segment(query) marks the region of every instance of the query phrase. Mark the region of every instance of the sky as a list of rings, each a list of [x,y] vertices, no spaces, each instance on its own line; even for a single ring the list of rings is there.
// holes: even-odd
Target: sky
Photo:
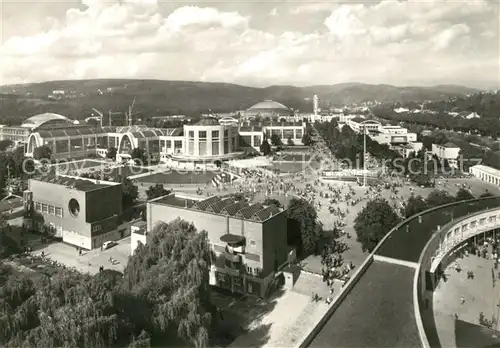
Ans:
[[[219,2],[199,1],[195,2],[151,0],[36,0],[0,0],[0,85],[57,80],[103,78],[129,78],[223,82],[260,86],[283,84],[301,86],[354,82],[401,85],[422,85],[455,84],[483,88],[497,87],[500,80],[500,3],[496,0],[432,0],[341,2],[228,0]]]

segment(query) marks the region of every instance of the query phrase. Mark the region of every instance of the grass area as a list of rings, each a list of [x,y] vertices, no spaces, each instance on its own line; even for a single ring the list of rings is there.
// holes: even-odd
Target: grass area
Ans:
[[[427,242],[434,232],[437,225],[443,226],[451,221],[452,214],[455,220],[468,214],[500,206],[500,197],[493,197],[491,198],[474,201],[462,202],[449,206],[439,208],[426,214],[422,215],[422,223],[419,223],[417,216],[394,231],[378,251],[377,254],[388,257],[413,262],[418,262],[421,253]]]
[[[273,171],[279,169],[281,174],[282,173],[295,173],[300,172],[308,168],[308,164],[307,162],[285,163],[278,163],[274,162],[271,167]]]
[[[279,160],[284,161],[307,161],[309,160],[311,156],[310,155],[306,153],[300,154],[287,154],[285,153],[275,157],[279,158]]]
[[[104,162],[92,160],[78,160],[80,161],[75,161],[55,164],[54,166],[58,171],[63,172],[67,172],[71,171],[84,169],[93,167],[97,167],[101,166],[104,167]]]
[[[140,182],[151,183],[174,184],[209,184],[217,173],[208,171],[204,172],[195,172],[191,171],[189,172],[173,172],[157,173],[135,179],[136,181]]]
[[[375,261],[368,269],[314,339],[309,346],[313,348],[326,347],[420,347],[420,341],[414,315],[412,293],[414,270],[408,267]]]

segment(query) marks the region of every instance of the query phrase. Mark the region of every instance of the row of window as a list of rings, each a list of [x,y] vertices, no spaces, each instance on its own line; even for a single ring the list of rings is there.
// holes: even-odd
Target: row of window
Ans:
[[[206,139],[207,137],[207,131],[198,131],[198,138],[202,139]],[[219,138],[220,133],[219,132],[218,130],[214,130],[212,131],[211,132],[212,138]],[[192,130],[188,132],[189,139],[190,138],[194,138],[195,136],[195,132]],[[229,132],[228,130],[224,130],[224,135],[226,138],[229,134]]]
[[[61,207],[57,207],[49,204],[37,202],[34,202],[34,204],[35,210],[46,214],[58,217],[63,217],[63,210]]]
[[[166,148],[164,147],[171,148],[172,146],[172,140],[161,140],[161,148]],[[180,149],[183,147],[183,143],[182,140],[175,140],[174,143],[174,149]]]

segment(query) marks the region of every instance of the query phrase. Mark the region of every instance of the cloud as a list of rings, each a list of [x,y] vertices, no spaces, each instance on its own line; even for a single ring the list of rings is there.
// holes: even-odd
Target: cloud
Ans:
[[[273,9],[257,12],[250,7],[244,8],[237,3],[210,7],[192,6],[178,6],[165,10],[164,5],[153,0],[83,0],[84,8],[69,8],[64,18],[45,20],[50,26],[37,34],[6,37],[0,47],[0,83],[77,78],[149,78],[218,81],[260,85],[283,84],[326,84],[351,81],[400,84],[420,82],[425,83],[427,78],[444,83],[454,83],[466,81],[477,84],[499,75],[498,64],[499,49],[497,28],[499,19],[498,3],[489,1],[405,1],[387,0],[377,3],[348,4],[311,2],[275,4]],[[265,25],[269,15],[286,30],[269,32]],[[307,21],[315,24],[311,30],[298,29],[297,24],[301,14],[307,14]]]

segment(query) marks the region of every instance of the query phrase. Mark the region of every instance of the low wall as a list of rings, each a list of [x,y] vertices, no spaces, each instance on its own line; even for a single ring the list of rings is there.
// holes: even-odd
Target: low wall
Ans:
[[[300,345],[299,347],[302,348],[308,347],[316,336],[326,324],[330,318],[338,308],[342,302],[361,278],[362,276],[373,262],[373,252],[365,260],[341,290],[339,294],[330,305],[330,307],[326,313],[318,322],[315,326],[313,330],[311,331]]]

